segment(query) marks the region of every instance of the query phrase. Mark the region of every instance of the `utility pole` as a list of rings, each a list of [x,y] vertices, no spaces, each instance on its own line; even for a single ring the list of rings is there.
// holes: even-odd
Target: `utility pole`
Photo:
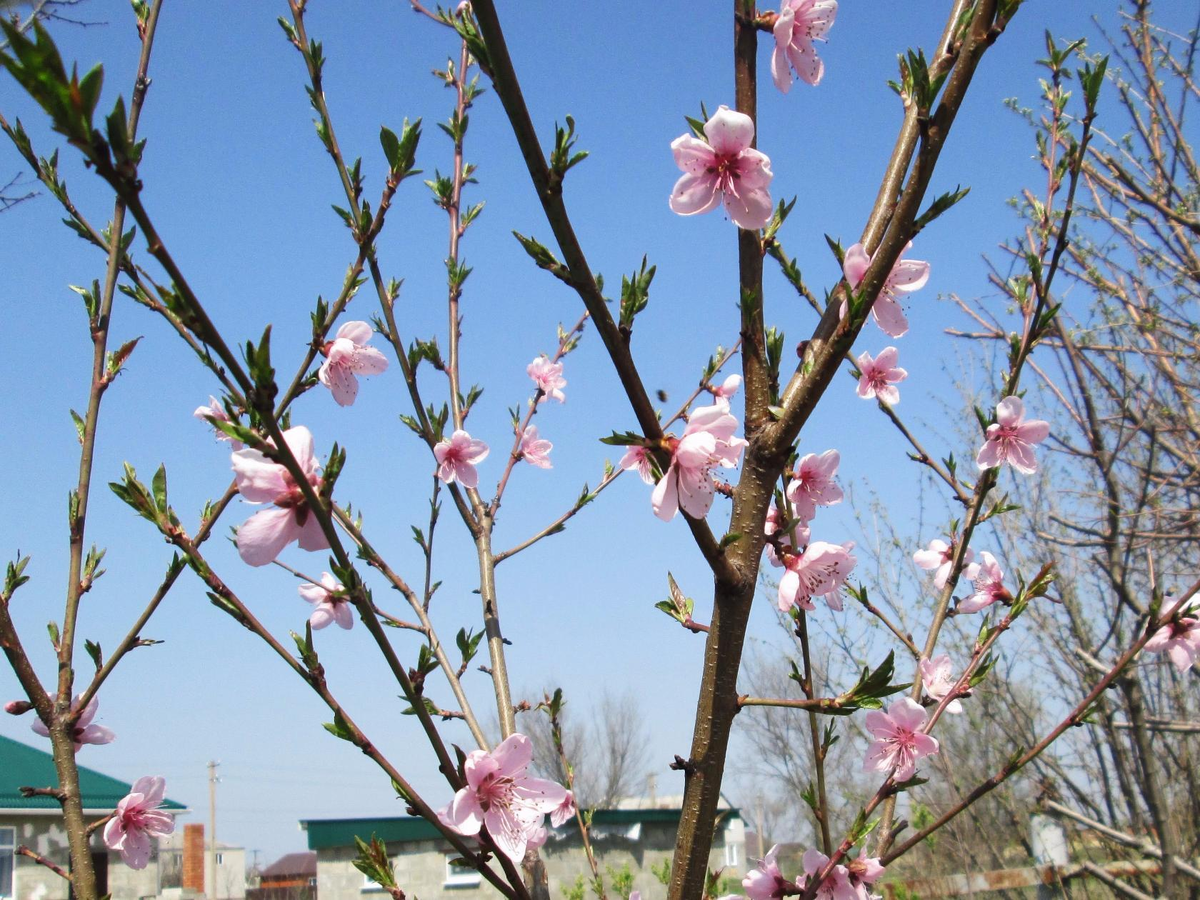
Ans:
[[[756,821],[758,857],[761,859],[765,856],[764,819],[764,809],[763,798],[760,793],[756,798]]]
[[[216,769],[219,762],[211,761],[207,764],[209,780],[209,852],[206,862],[206,896],[212,900],[217,897],[217,872],[216,857],[217,853],[216,830],[216,786],[217,782]]]

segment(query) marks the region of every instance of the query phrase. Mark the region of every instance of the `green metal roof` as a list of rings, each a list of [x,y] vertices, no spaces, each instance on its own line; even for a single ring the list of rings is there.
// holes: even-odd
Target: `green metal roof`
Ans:
[[[0,810],[19,810],[58,809],[60,804],[53,797],[39,796],[24,798],[18,789],[23,786],[38,787],[57,786],[58,780],[52,754],[0,735]],[[131,791],[131,785],[79,765],[78,770],[84,809],[93,810],[113,810],[119,801]],[[169,810],[184,810],[186,806],[171,800],[164,800],[162,807]]]
[[[307,832],[309,850],[353,846],[356,836],[368,841],[373,834],[386,843],[399,843],[440,838],[441,834],[430,822],[418,817],[385,817],[371,818],[302,820],[301,825]],[[681,809],[603,809],[594,811],[592,825],[597,826],[631,825],[638,823],[677,823],[681,816]],[[724,811],[736,817],[741,817],[737,809]]]

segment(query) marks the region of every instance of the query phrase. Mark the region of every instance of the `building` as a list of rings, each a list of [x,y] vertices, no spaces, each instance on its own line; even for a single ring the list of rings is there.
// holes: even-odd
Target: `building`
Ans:
[[[69,887],[61,877],[28,857],[16,855],[16,848],[23,845],[64,868],[69,867],[68,845],[59,802],[47,796],[22,797],[20,787],[56,787],[59,779],[50,753],[0,735],[0,898],[19,900],[67,900]],[[125,865],[118,853],[108,851],[98,829],[92,836],[91,845],[100,894],[111,893],[113,900],[137,900],[158,895],[160,886],[158,857],[153,857],[146,869],[134,870]],[[113,812],[118,802],[132,790],[129,784],[82,766],[78,769],[85,816],[98,819]],[[186,811],[183,805],[167,799],[162,808],[177,815]]]
[[[356,837],[369,841],[373,835],[385,842],[394,863],[398,885],[409,895],[423,900],[497,898],[501,895],[474,871],[451,865],[458,854],[432,824],[418,817],[304,820],[300,827],[307,832],[309,848],[316,852],[317,895],[322,900],[378,900],[383,891],[354,867]],[[621,873],[626,866],[644,900],[662,900],[667,891],[656,872],[669,872],[681,809],[597,809],[592,820],[591,840],[601,872]],[[551,896],[563,897],[579,876],[591,877],[577,826],[572,821],[552,831],[541,852],[547,871]],[[740,881],[746,870],[745,826],[737,809],[724,809],[717,828],[709,865],[712,870],[723,869],[722,877]]]
[[[310,851],[287,854],[260,872],[258,887],[250,891],[249,895],[250,900],[315,900],[317,893],[317,853]]]
[[[205,842],[204,825],[197,823],[188,825],[171,835],[159,839],[159,855],[162,887],[169,897],[174,889],[179,889],[185,895],[202,894],[209,900],[244,900],[247,890],[245,849],[218,841],[214,848]],[[210,873],[214,872],[215,864],[215,884],[205,885]],[[215,861],[207,857],[215,851]]]

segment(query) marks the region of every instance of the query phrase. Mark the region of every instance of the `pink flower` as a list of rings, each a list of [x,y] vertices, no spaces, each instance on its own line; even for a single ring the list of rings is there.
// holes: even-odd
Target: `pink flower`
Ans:
[[[939,702],[947,695],[958,681],[952,674],[951,661],[949,655],[944,654],[930,659],[922,658],[919,663],[921,679],[925,692],[932,699]],[[956,715],[963,710],[960,700],[955,698],[946,705],[945,711]]]
[[[907,370],[895,366],[898,359],[898,350],[890,346],[882,350],[874,360],[866,350],[858,357],[857,364],[861,374],[856,395],[865,399],[875,398],[889,405],[896,405],[900,399],[898,390],[895,385],[907,378]]]
[[[920,289],[927,283],[930,270],[929,262],[903,259],[903,255],[913,246],[911,240],[905,247],[885,281],[871,311],[877,325],[891,337],[899,338],[909,330],[907,320],[898,301],[898,295],[910,293]],[[849,285],[854,289],[860,285],[872,260],[861,243],[857,243],[846,251],[843,261],[843,271]],[[847,311],[847,302],[843,299],[840,315],[845,318]]]
[[[552,398],[561,403],[565,402],[565,395],[561,389],[567,385],[567,381],[561,377],[564,365],[560,362],[553,362],[545,356],[538,356],[527,367],[527,373],[534,382],[541,394],[538,400],[539,404]]]
[[[119,851],[124,862],[133,869],[144,869],[149,861],[152,844],[151,839],[174,833],[174,817],[160,809],[163,800],[165,781],[162,777],[142,776],[131,787],[131,792],[119,802],[113,816],[104,827],[103,838],[105,844],[109,849]]]
[[[106,744],[112,742],[115,738],[115,733],[107,727],[92,723],[98,709],[98,698],[93,696],[76,721],[73,731],[74,750],[78,752],[84,744]],[[31,730],[44,737],[49,737],[49,730],[39,716],[31,722]],[[72,709],[78,706],[78,696],[73,699]]]
[[[363,321],[351,321],[345,323],[339,328],[333,341],[326,343],[321,352],[327,357],[318,372],[319,381],[330,389],[335,401],[342,406],[352,405],[358,392],[357,375],[372,375],[381,373],[387,369],[388,361],[384,354],[367,343],[374,333],[370,324]]]
[[[783,878],[776,859],[779,848],[776,844],[741,881],[749,900],[778,900],[791,892],[795,893],[795,885]]]
[[[796,521],[789,533],[779,540],[785,549],[793,551],[798,547],[802,547],[808,544],[810,539],[810,529],[807,525]],[[778,532],[783,523],[783,516],[778,507],[773,504],[769,510],[764,523],[764,535],[769,538]],[[779,558],[773,543],[769,541],[763,546],[770,565],[778,567],[784,564]]]
[[[871,896],[865,887],[872,884],[884,874],[885,869],[876,857],[868,857],[864,854],[860,854],[857,858],[847,863],[847,880],[857,900],[867,900]]]
[[[1157,630],[1144,645],[1145,651],[1152,653],[1166,652],[1170,660],[1181,673],[1192,666],[1200,652],[1200,621],[1194,608],[1179,612],[1175,619]]]
[[[553,467],[548,456],[553,446],[550,441],[539,438],[537,425],[530,424],[524,430],[520,444],[519,452],[526,461],[539,468],[548,469]]]
[[[442,822],[462,835],[477,835],[483,825],[500,851],[519,864],[531,839],[537,837],[545,814],[554,812],[566,799],[567,791],[556,783],[527,775],[526,770],[532,759],[532,744],[527,736],[516,732],[491,751],[477,750],[469,753],[462,769],[468,784],[455,794],[452,802],[438,813]]]
[[[457,481],[467,488],[477,488],[478,477],[475,467],[487,457],[490,448],[483,441],[473,440],[465,430],[455,430],[449,440],[443,440],[434,446],[434,454],[438,464],[437,477],[447,484]]]
[[[834,23],[837,10],[837,0],[783,0],[773,31],[776,45],[771,60],[771,72],[776,87],[783,93],[789,92],[793,78],[791,69],[809,85],[817,85],[823,77],[824,65],[817,55],[812,41],[821,40]]]
[[[647,484],[653,485],[655,481],[651,461],[647,448],[640,446],[631,446],[623,456],[618,465],[623,470],[636,469],[642,480]]]
[[[1003,573],[995,557],[984,550],[981,554],[982,563],[978,565],[973,580],[974,593],[957,604],[957,611],[963,613],[972,613],[977,612],[998,601],[1005,602],[1011,601],[1011,596],[1003,583]]]
[[[741,387],[742,381],[742,376],[737,374],[730,374],[719,387],[711,388],[715,396],[729,399],[733,397]]]
[[[1023,474],[1031,474],[1037,471],[1037,462],[1033,452],[1033,446],[1045,440],[1049,433],[1049,423],[1042,420],[1024,420],[1024,409],[1022,400],[1014,395],[1001,400],[996,409],[997,423],[987,426],[986,441],[977,456],[977,464],[980,470],[996,467],[1006,462]]]
[[[769,157],[750,147],[754,137],[754,122],[749,116],[721,106],[703,127],[707,142],[688,133],[672,141],[671,147],[677,166],[685,173],[675,184],[670,199],[670,208],[679,215],[707,213],[723,201],[728,215],[742,229],[758,229],[764,227],[772,218],[773,206],[768,190],[772,177]]]
[[[679,508],[694,518],[703,518],[712,506],[715,488],[711,470],[713,466],[733,467],[748,442],[733,436],[739,422],[730,414],[728,401],[718,397],[713,405],[693,410],[682,438],[667,437],[672,449],[672,460],[669,468],[652,493],[652,507],[656,516],[665,521],[672,520]]]
[[[208,406],[200,406],[193,413],[194,417],[206,421],[210,418],[224,422],[231,421],[229,416],[223,404],[214,396],[210,395]],[[230,441],[235,450],[241,449],[243,445],[238,441],[231,438],[228,434],[213,426],[217,441]]]
[[[276,508],[259,511],[237,530],[237,547],[242,558],[248,565],[261,566],[271,563],[289,543],[297,540],[301,549],[312,551],[328,548],[329,544],[316,518],[312,515],[302,492],[285,466],[269,459],[259,450],[245,448],[232,453],[232,464],[238,489],[243,499],[251,503],[273,503]],[[310,484],[317,490],[321,484],[310,431],[301,425],[282,432],[285,442]]]
[[[843,492],[834,482],[840,462],[840,453],[836,450],[829,450],[819,455],[809,453],[801,459],[787,490],[787,497],[797,518],[808,522],[815,517],[817,505],[827,506],[842,502]]]
[[[926,720],[926,710],[910,698],[906,697],[893,702],[886,713],[879,710],[869,711],[865,719],[865,727],[875,739],[868,750],[863,767],[864,771],[892,772],[896,782],[905,782],[914,776],[917,761],[923,757],[937,753],[939,749],[937,740],[919,730]]]
[[[315,606],[309,621],[314,630],[325,628],[332,622],[336,622],[342,629],[349,630],[354,624],[352,607],[346,596],[337,594],[344,590],[344,586],[335,580],[328,572],[323,572],[320,584],[304,583],[297,588],[301,598]]]
[[[807,546],[802,554],[786,559],[786,571],[780,580],[778,592],[778,605],[780,610],[786,612],[794,605],[810,611],[816,609],[810,598],[823,595],[832,609],[841,610],[842,606],[838,592],[858,560],[850,552],[854,546],[853,541],[840,545],[815,540]]]
[[[850,884],[847,867],[840,865],[835,865],[815,892],[815,900],[855,900],[856,893]],[[829,857],[813,848],[803,854],[802,862],[803,868],[809,879],[815,878],[829,862]]]
[[[565,796],[560,805],[550,812],[550,816],[551,822],[554,827],[559,827],[575,816],[576,810],[573,792],[569,790],[565,792]]]
[[[929,542],[928,549],[915,551],[911,557],[917,566],[926,570],[936,569],[934,584],[939,589],[944,588],[952,568],[952,560],[955,549],[954,544],[938,539],[934,539]],[[963,558],[964,567],[959,575],[972,582],[978,574],[979,565],[971,563],[975,552],[969,548],[965,552]]]

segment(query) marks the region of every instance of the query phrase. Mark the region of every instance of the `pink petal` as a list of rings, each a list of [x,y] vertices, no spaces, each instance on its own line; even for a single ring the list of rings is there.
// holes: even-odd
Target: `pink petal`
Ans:
[[[279,554],[287,544],[299,537],[300,528],[297,522],[294,510],[277,508],[257,512],[239,528],[237,536],[238,551],[243,561],[252,566],[262,566],[271,563]]]
[[[131,869],[144,869],[149,862],[151,846],[148,835],[140,828],[130,828],[126,832],[124,841],[120,851],[123,860]]]
[[[303,426],[296,426],[283,432],[283,436],[287,446],[291,451],[300,467],[305,473],[312,473],[316,467],[313,437],[309,429]]]
[[[358,391],[358,384],[355,376],[345,364],[336,364],[331,360],[327,360],[319,370],[319,378],[323,384],[330,388],[332,396],[340,406],[348,406],[354,404]]]
[[[523,824],[514,816],[508,807],[494,806],[485,812],[484,818],[489,834],[499,850],[514,862],[519,864],[523,858],[527,847],[528,837]]]
[[[1181,642],[1176,642],[1167,649],[1167,655],[1178,671],[1182,672],[1187,670],[1193,664],[1195,653]]]
[[[1002,458],[1000,452],[1000,442],[990,440],[985,442],[984,446],[978,451],[976,462],[979,469],[984,470],[998,466]]]
[[[349,321],[340,326],[336,334],[336,338],[347,339],[356,344],[365,344],[370,340],[374,332],[370,323],[363,321]]]
[[[519,733],[513,733],[491,752],[491,757],[497,764],[497,774],[503,776],[511,776],[523,773],[531,762],[533,750],[532,743],[528,737]]]
[[[920,755],[925,756],[935,754],[939,752],[939,745],[937,740],[931,736],[923,733],[917,732],[913,737],[915,743],[916,749]]]
[[[809,85],[816,86],[822,79],[824,72],[824,62],[819,59],[810,39],[800,35],[795,35],[791,44],[786,48],[789,61],[799,77]]]
[[[672,191],[669,202],[670,209],[680,215],[693,215],[709,212],[721,202],[721,195],[718,189],[718,179],[707,174],[698,175],[684,174],[676,183]]]
[[[673,156],[678,167],[686,173],[696,176],[702,175],[715,164],[716,158],[712,149],[707,143],[691,134],[685,134],[674,140],[671,145]]]
[[[882,369],[886,370],[894,368],[898,360],[898,349],[893,346],[888,346],[881,351],[875,359],[876,364]]]
[[[996,409],[997,421],[1001,426],[1013,426],[1019,424],[1024,416],[1023,400],[1016,396],[1009,396],[1001,400]]]
[[[316,516],[310,512],[305,520],[304,525],[299,528],[297,539],[300,548],[307,551],[316,551],[326,549],[330,546],[323,530]]]
[[[782,45],[778,43],[772,53],[770,66],[773,81],[778,90],[785,94],[789,92],[793,80],[786,52],[786,45]],[[778,19],[776,28],[778,29]]]
[[[872,315],[876,323],[885,333],[894,338],[898,338],[907,333],[909,327],[905,314],[897,301],[893,298],[881,293],[877,298],[871,309]]]
[[[449,807],[444,812],[444,820],[455,830],[464,835],[474,835],[478,833],[482,824],[483,811],[473,790],[469,788],[463,788],[456,793]]]
[[[320,630],[326,627],[334,621],[334,613],[331,604],[323,603],[314,610],[309,619],[309,623],[314,630]]]
[[[478,485],[478,473],[474,466],[468,462],[458,462],[453,466],[455,478],[465,487],[469,489],[475,489]]]
[[[855,289],[861,283],[870,264],[871,257],[867,254],[861,243],[857,243],[846,250],[843,259],[843,272],[849,285]]]
[[[142,776],[134,782],[131,788],[131,793],[139,793],[143,795],[143,803],[149,807],[156,807],[162,803],[165,791],[165,779],[160,776]]]
[[[754,123],[749,116],[722,105],[704,126],[704,131],[710,145],[716,154],[726,156],[735,156],[750,147],[754,137]]]
[[[40,718],[36,717],[31,721],[31,730],[38,735],[45,737],[49,737],[49,731],[47,727]]]
[[[656,486],[651,496],[652,510],[657,517],[664,521],[669,521],[674,518],[679,506],[677,478],[677,468],[673,463],[666,473]]]
[[[937,568],[943,564],[944,551],[945,547],[943,542],[938,541],[930,543],[930,549],[914,551],[912,558],[915,564],[920,568],[928,570]],[[933,547],[934,543],[943,543],[942,549],[937,549]]]
[[[102,745],[112,742],[116,736],[112,730],[102,725],[92,724],[78,732],[77,742],[81,743]]]
[[[1030,444],[1036,444],[1045,440],[1049,434],[1049,423],[1042,420],[1028,420],[1017,426],[1016,431],[1017,438]]]
[[[380,350],[369,346],[360,346],[356,350],[350,362],[350,369],[359,374],[368,375],[380,374],[388,368],[388,359]]]
[[[888,277],[887,282],[889,287],[903,293],[915,292],[927,284],[930,272],[930,266],[928,262],[902,259],[897,261]]]
[[[239,492],[244,499],[253,503],[270,502],[289,488],[284,476],[285,470],[283,466],[269,460],[258,450],[245,448],[232,452],[231,457],[232,465]]]
[[[343,601],[334,604],[334,617],[336,622],[342,629],[347,630],[352,629],[354,624],[353,611],[351,603]]]
[[[773,212],[772,199],[765,189],[748,189],[736,193],[731,190],[725,191],[723,195],[726,212],[739,227],[749,230],[756,230],[764,227],[770,222]]]
[[[1008,445],[1007,459],[1012,466],[1023,474],[1032,474],[1037,471],[1038,465],[1032,446],[1020,440],[1011,440]]]
[[[755,149],[747,149],[740,154],[735,164],[738,177],[735,182],[740,190],[765,190],[771,183],[773,176],[770,166],[770,159],[763,153]]]
[[[514,785],[513,790],[514,795],[533,808],[542,813],[551,813],[565,801],[567,796],[567,790],[561,785],[553,781],[537,778],[527,777],[517,781]]]
[[[712,505],[715,491],[712,477],[707,470],[682,469],[678,470],[678,496],[679,507],[692,518],[701,519],[706,516]]]
[[[864,719],[864,728],[876,738],[890,738],[895,734],[896,728],[895,724],[889,715],[880,710],[870,710]]]

